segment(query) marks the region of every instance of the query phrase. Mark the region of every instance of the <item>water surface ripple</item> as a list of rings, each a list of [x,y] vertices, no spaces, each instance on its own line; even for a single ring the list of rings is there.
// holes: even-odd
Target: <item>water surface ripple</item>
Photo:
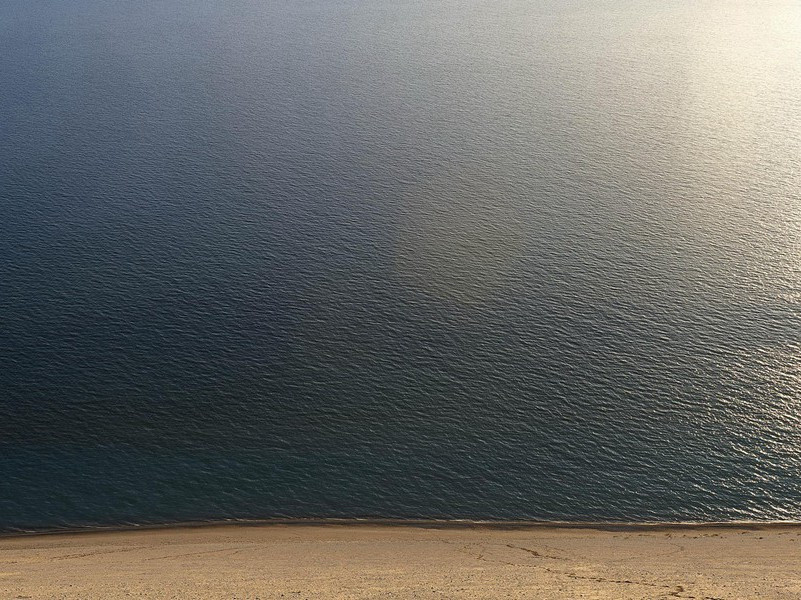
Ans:
[[[141,2],[4,0],[0,5],[0,529],[285,516],[598,520],[668,520],[801,519],[801,5],[796,1],[498,0],[145,0]]]

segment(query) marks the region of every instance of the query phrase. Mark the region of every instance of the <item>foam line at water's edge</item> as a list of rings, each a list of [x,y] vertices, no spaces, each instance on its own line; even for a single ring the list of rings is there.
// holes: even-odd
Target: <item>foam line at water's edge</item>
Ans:
[[[737,529],[771,529],[801,526],[801,521],[761,521],[755,520],[706,522],[701,521],[562,521],[514,520],[423,519],[355,518],[275,518],[271,519],[240,519],[149,524],[131,524],[32,529],[0,529],[0,538],[48,535],[91,533],[106,533],[234,526],[251,527],[290,526],[367,526],[460,529],[474,528],[499,530],[551,528],[558,529],[589,529],[613,531],[634,531],[639,530],[656,531],[666,529],[732,528]]]

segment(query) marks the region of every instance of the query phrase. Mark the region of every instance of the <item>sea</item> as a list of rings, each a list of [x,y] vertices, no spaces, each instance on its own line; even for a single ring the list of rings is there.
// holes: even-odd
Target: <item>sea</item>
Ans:
[[[626,522],[801,521],[801,2],[788,0],[5,0],[0,3],[0,528],[5,531],[274,518],[367,518]]]

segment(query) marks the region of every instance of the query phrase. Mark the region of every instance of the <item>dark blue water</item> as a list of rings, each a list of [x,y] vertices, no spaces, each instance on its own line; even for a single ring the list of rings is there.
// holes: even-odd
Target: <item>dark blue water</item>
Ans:
[[[609,520],[801,519],[801,7],[795,2],[572,0],[270,0],[48,1],[6,0],[0,4],[0,529],[285,516]]]

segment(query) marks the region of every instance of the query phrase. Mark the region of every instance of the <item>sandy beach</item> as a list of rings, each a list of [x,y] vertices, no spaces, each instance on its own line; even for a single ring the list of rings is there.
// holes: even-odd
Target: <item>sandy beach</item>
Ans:
[[[630,599],[661,598],[729,599],[801,597],[801,526],[700,527],[696,526],[593,528],[533,526],[517,527],[363,524],[242,524],[0,537],[0,599],[138,598],[181,599],[442,598]]]

